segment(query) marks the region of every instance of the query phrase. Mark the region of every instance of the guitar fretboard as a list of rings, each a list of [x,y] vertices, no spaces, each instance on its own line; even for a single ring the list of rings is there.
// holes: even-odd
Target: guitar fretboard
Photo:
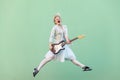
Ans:
[[[71,40],[69,41],[71,42],[78,39],[78,37],[77,37],[75,38],[74,38]]]
[[[78,37],[74,38],[69,41],[71,42],[78,39]],[[66,42],[65,42],[61,45],[63,46],[68,43]]]

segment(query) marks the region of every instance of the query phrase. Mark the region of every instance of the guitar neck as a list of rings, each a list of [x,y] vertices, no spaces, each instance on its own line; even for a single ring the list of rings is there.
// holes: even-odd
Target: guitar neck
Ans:
[[[80,36],[74,38],[69,41],[72,42],[78,39],[80,39],[84,38],[84,35],[80,35]],[[64,46],[64,45],[68,43],[66,42],[65,41],[62,45]]]
[[[69,41],[71,42],[78,39],[78,37],[74,38]]]
[[[78,37],[71,39],[70,42],[74,41],[78,39]],[[67,44],[67,42],[65,42],[61,45],[63,45]]]

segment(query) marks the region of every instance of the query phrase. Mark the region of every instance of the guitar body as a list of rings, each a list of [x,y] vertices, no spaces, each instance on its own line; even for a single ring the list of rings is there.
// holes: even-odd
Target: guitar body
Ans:
[[[62,41],[56,44],[52,44],[52,49],[51,50],[54,54],[58,54],[60,51],[66,49],[62,47],[64,47],[63,43],[64,45],[65,41]]]

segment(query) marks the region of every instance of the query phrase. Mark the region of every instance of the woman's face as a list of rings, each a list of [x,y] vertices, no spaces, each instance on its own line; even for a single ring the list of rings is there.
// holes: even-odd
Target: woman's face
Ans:
[[[59,25],[61,22],[61,18],[58,16],[56,16],[54,20],[55,24]]]

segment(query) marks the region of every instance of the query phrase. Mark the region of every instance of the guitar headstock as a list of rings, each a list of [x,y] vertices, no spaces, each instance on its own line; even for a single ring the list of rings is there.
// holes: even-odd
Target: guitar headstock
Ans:
[[[81,39],[85,37],[85,35],[80,35],[76,38]]]

